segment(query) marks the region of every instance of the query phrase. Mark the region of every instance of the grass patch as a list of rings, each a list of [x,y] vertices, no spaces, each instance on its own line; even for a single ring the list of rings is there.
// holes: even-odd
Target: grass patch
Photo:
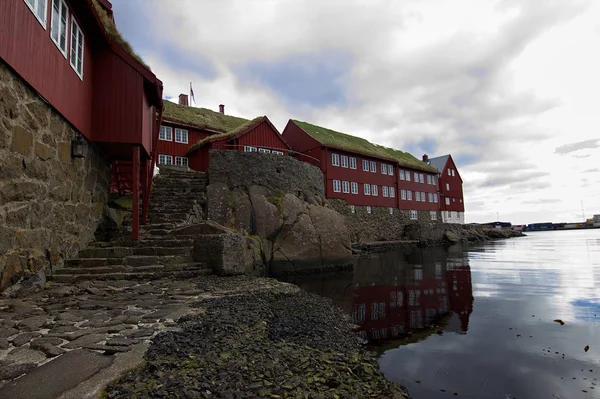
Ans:
[[[282,191],[280,191],[266,198],[272,204],[276,206],[278,211],[279,216],[283,216],[284,206],[284,202],[286,193]]]
[[[163,118],[167,121],[177,122],[203,129],[211,130],[224,133],[235,129],[248,122],[247,119],[222,114],[205,108],[201,108],[186,106],[182,106],[169,101],[164,101],[164,107]]]
[[[238,134],[242,132],[262,120],[264,117],[260,116],[252,120],[247,121],[234,128],[229,131],[223,133],[212,135],[197,142],[190,147],[187,153],[189,154],[198,149],[211,142],[235,137]],[[241,119],[240,117],[235,119]]]

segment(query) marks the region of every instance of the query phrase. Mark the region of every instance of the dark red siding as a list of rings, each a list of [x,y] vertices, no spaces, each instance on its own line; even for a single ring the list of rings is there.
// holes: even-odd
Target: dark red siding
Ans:
[[[172,155],[174,160],[175,156],[187,157],[187,153],[190,147],[199,141],[209,136],[209,133],[200,130],[182,126],[163,120],[162,125],[171,127],[173,134],[171,141],[159,140],[157,145],[159,154]],[[188,143],[175,143],[175,129],[178,128],[188,130]]]
[[[455,164],[451,156],[450,155],[440,177],[440,190],[443,198],[449,198],[451,204],[446,206],[445,199],[443,199],[441,210],[449,211],[464,212],[464,201],[462,185],[462,181]],[[455,176],[452,176],[448,173],[450,168],[455,171]],[[450,189],[447,189],[447,184],[449,185]]]
[[[438,176],[439,175],[405,168],[400,168],[399,170],[410,174],[410,181],[400,179],[401,173],[397,173],[398,183],[400,191],[400,209],[424,211],[436,211],[440,209],[440,201]],[[402,200],[402,190],[408,191],[412,191],[412,200]],[[425,202],[416,200],[416,193],[422,193],[425,192]],[[438,203],[430,201],[429,193],[436,193],[438,198]],[[415,182],[415,172],[419,177],[422,173],[424,183]],[[427,176],[435,176],[435,184],[428,184],[427,179]]]
[[[281,151],[286,155],[288,154],[289,147],[283,140],[280,134],[270,126],[269,122],[263,121],[248,132],[235,140],[237,148],[236,149],[243,151],[246,145],[272,150]]]
[[[23,0],[2,0],[0,7],[0,57],[11,67],[77,129],[89,139],[92,135],[92,80],[95,64],[92,54],[93,40],[90,40],[92,35],[86,28],[86,23],[79,23],[85,37],[84,56],[84,67],[83,80],[80,79],[70,65],[68,57],[66,59],[50,37],[51,1],[49,1],[46,28],[45,30]],[[68,0],[69,10],[69,33],[71,13],[73,8]],[[76,20],[80,17],[75,13]]]

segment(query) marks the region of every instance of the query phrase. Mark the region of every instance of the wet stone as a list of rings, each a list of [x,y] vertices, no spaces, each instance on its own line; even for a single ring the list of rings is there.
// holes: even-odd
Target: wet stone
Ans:
[[[84,290],[87,292],[94,295],[99,296],[105,296],[107,295],[105,291],[102,290],[94,287],[88,287]]]
[[[146,314],[147,312],[148,311],[140,310],[127,310],[123,312],[123,315],[132,316],[141,316]]]
[[[93,319],[81,324],[81,327],[109,327],[118,325],[123,323],[121,321],[117,320],[95,319]]]
[[[32,363],[23,363],[21,364],[15,364],[0,366],[0,380],[8,380],[13,379],[34,369],[38,366]]]
[[[0,350],[4,350],[8,349],[9,345],[9,343],[7,339],[5,338],[0,338]]]
[[[66,349],[75,349],[80,347],[84,347],[88,345],[95,344],[102,341],[106,339],[108,335],[106,334],[89,334],[91,335],[86,335],[79,338],[66,344],[62,346]]]
[[[49,327],[54,323],[46,316],[33,316],[20,321],[17,326],[20,329],[30,331],[38,330],[44,327]]]
[[[20,332],[18,330],[14,328],[0,328],[0,338],[7,338]]]
[[[80,318],[71,313],[65,312],[59,314],[56,319],[62,321],[66,321],[75,322],[80,320]]]
[[[54,357],[62,354],[66,351],[60,348],[59,348],[54,345],[47,343],[36,344],[35,348],[45,353],[47,357]]]
[[[139,343],[139,341],[135,339],[123,337],[114,337],[112,338],[106,342],[106,345],[111,346],[130,346]]]
[[[45,354],[36,350],[30,349],[31,348],[19,347],[21,348],[16,348],[9,352],[7,356],[6,355],[6,360],[10,361],[14,363],[39,363],[45,360],[46,358]]]
[[[137,338],[148,337],[154,334],[156,330],[152,329],[142,328],[140,329],[136,329],[128,331],[122,332],[122,334],[130,338]]]
[[[16,321],[6,318],[4,319],[3,319],[2,323],[1,323],[3,327],[8,328],[12,328],[16,327],[17,323]]]
[[[14,346],[19,347],[29,342],[33,339],[38,337],[42,334],[38,332],[27,332],[19,335],[13,338],[12,343]]]
[[[106,355],[107,354],[111,354],[128,352],[131,348],[127,346],[119,346],[97,345],[88,345],[84,347],[84,349],[97,350],[104,351]]]
[[[36,346],[45,344],[58,345],[62,344],[63,340],[57,337],[43,337],[33,340],[30,345],[32,349],[36,349]]]
[[[133,316],[122,315],[116,317],[115,320],[117,320],[124,324],[132,325],[136,325],[141,321],[141,317]]]

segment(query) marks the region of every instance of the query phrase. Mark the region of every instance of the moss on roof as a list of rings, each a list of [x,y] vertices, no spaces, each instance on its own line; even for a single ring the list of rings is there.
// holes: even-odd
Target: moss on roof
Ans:
[[[163,120],[177,123],[177,122],[201,129],[205,129],[225,133],[237,128],[246,123],[247,119],[226,115],[204,108],[199,108],[179,105],[165,99],[164,103]]]
[[[121,35],[116,26],[114,22],[105,9],[100,4],[97,0],[92,0],[94,7],[104,26],[106,31],[110,38],[118,44],[127,52],[143,65],[150,70],[151,70],[150,66],[146,64],[143,60],[133,49],[129,42],[126,41]]]
[[[209,136],[197,142],[190,147],[187,153],[189,154],[207,144],[207,143],[229,138],[233,137],[242,132],[256,123],[263,120],[265,116],[261,116],[251,120],[250,120],[229,131],[224,133],[216,134]]]
[[[301,128],[308,134],[323,145],[371,156],[396,162],[400,165],[406,167],[425,171],[437,173],[437,169],[430,166],[411,155],[402,151],[374,144],[365,139],[332,130],[305,122],[294,120],[292,121]]]

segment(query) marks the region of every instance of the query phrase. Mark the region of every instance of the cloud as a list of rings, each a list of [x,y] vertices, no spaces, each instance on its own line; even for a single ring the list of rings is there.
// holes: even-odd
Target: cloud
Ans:
[[[592,149],[600,147],[600,140],[596,139],[591,139],[593,140],[589,140],[573,143],[567,144],[556,148],[555,152],[562,155],[574,152],[585,149]]]
[[[583,173],[593,173],[600,172],[600,168],[592,168],[594,169],[589,169],[582,172]]]

